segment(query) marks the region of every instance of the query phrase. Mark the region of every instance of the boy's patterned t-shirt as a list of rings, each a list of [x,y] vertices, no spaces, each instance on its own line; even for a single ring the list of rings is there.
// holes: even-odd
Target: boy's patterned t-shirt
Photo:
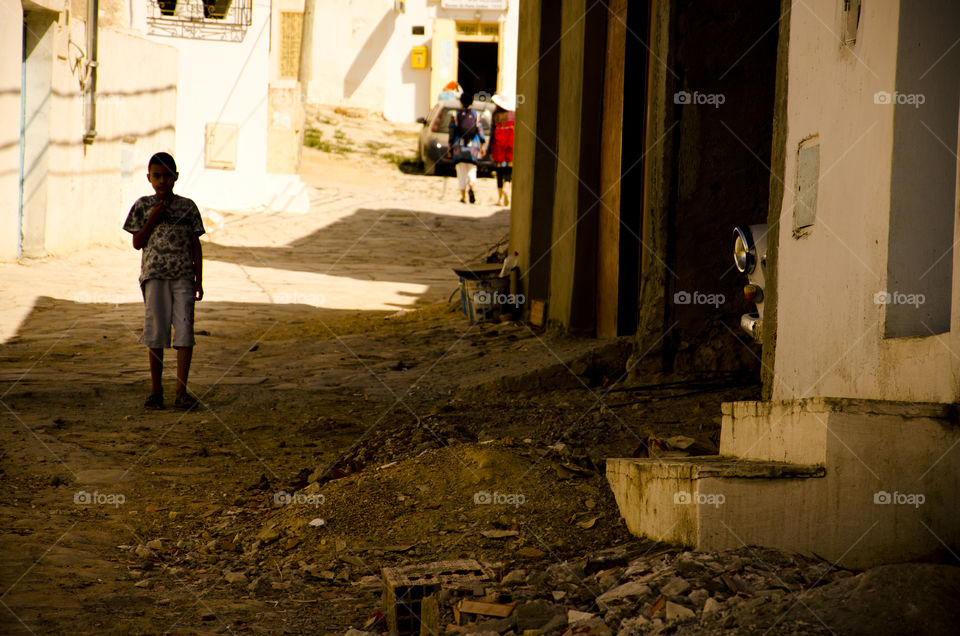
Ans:
[[[174,194],[166,204],[165,216],[155,225],[146,245],[142,248],[140,285],[151,279],[181,279],[194,280],[195,274],[191,239],[205,233],[200,214],[196,205],[192,200]],[[135,202],[130,211],[124,224],[123,229],[133,234],[140,230],[146,222],[157,199],[157,195],[143,196]]]

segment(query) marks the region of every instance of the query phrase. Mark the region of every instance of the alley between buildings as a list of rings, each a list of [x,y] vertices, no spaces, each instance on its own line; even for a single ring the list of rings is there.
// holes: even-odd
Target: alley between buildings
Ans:
[[[387,631],[382,568],[456,561],[481,565],[462,598],[517,610],[503,619],[464,612],[462,622],[487,621],[484,627],[446,628],[455,597],[440,597],[440,630],[500,632],[562,628],[581,618],[597,635],[617,624],[629,634],[667,627],[697,614],[704,634],[757,624],[778,633],[821,633],[849,618],[829,594],[856,597],[865,579],[816,560],[745,547],[736,553],[696,554],[639,540],[627,533],[603,474],[605,457],[655,454],[676,445],[700,453],[716,452],[721,402],[756,398],[759,379],[734,375],[664,380],[656,386],[629,386],[624,372],[631,341],[579,339],[515,321],[471,325],[461,311],[454,268],[481,259],[501,245],[508,229],[508,210],[494,207],[495,185],[482,179],[479,205],[460,205],[450,178],[405,174],[390,162],[338,158],[306,148],[303,172],[312,199],[309,213],[210,214],[204,243],[206,299],[198,305],[198,340],[190,386],[204,405],[198,412],[146,411],[141,407],[149,385],[145,351],[137,342],[143,313],[136,282],[139,254],[119,244],[26,263],[0,265],[4,298],[0,387],[3,488],[0,497],[4,633],[342,633],[351,628]],[[918,564],[905,573],[880,569],[867,582],[906,576],[929,583],[938,576]],[[935,592],[923,606],[932,625],[942,618]]]

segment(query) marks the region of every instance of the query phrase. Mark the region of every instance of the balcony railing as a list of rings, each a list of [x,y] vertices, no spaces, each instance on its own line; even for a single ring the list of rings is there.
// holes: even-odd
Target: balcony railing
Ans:
[[[149,35],[238,42],[243,40],[247,29],[252,23],[252,0],[146,0],[148,6],[147,23]]]

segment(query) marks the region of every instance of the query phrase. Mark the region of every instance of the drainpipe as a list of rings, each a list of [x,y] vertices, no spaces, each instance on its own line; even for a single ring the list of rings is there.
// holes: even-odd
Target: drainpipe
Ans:
[[[98,10],[99,0],[87,0],[87,13],[86,26],[88,63],[87,64],[87,77],[84,88],[85,94],[86,133],[83,138],[84,144],[92,144],[97,135],[96,126],[96,98],[98,55]]]
[[[17,253],[18,260],[22,257],[23,245],[23,216],[24,182],[25,146],[26,112],[26,70],[28,29],[26,20],[24,20],[22,28],[22,53],[20,95],[20,134],[19,159],[18,206]]]

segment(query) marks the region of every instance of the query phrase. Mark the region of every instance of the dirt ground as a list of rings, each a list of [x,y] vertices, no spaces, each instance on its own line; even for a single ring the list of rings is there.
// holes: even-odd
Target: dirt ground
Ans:
[[[311,213],[231,213],[204,238],[206,299],[197,308],[197,343],[190,385],[204,406],[195,412],[143,410],[149,384],[145,350],[137,343],[143,314],[137,286],[138,254],[130,247],[102,246],[59,257],[0,266],[0,422],[0,519],[0,629],[5,633],[343,633],[371,621],[371,630],[383,632],[380,568],[450,559],[477,559],[503,574],[520,567],[533,571],[616,548],[649,558],[680,554],[678,549],[641,542],[626,531],[604,477],[604,458],[637,453],[649,436],[687,435],[706,453],[717,444],[721,401],[758,398],[756,378],[717,374],[649,387],[625,386],[623,379],[630,342],[575,339],[513,321],[471,325],[461,311],[453,268],[482,258],[505,240],[509,211],[489,205],[497,198],[492,180],[481,180],[479,205],[460,205],[451,179],[408,174],[370,148],[341,155],[305,149],[302,175],[311,192]],[[597,588],[574,583],[565,604],[586,608],[612,581],[595,575]],[[717,628],[727,632],[762,620],[747,614]],[[816,584],[845,585],[846,574],[808,579]],[[804,634],[809,615],[779,623]],[[168,403],[173,395],[172,355],[165,376]],[[396,133],[413,147],[413,131]]]

